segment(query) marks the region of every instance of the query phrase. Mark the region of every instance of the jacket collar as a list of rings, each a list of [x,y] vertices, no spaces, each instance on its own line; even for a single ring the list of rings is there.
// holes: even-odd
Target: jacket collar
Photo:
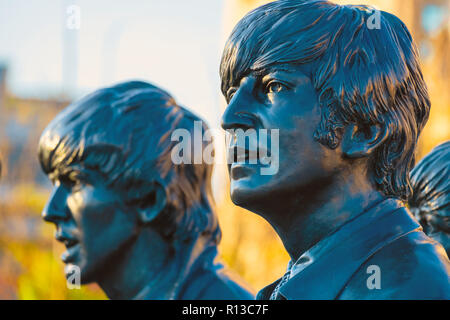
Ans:
[[[327,300],[337,298],[344,287],[361,265],[375,253],[390,242],[421,227],[399,200],[386,199],[345,224],[332,234],[322,240],[309,250],[313,256],[314,262],[298,273],[279,289],[281,296],[286,299],[308,299]]]

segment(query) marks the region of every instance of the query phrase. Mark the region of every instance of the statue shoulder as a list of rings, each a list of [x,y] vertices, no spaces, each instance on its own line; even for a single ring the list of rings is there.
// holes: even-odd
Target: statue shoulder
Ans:
[[[352,277],[340,294],[339,299],[450,299],[450,263],[445,251],[441,245],[427,236],[421,230],[416,230],[399,238],[382,248],[368,259]]]

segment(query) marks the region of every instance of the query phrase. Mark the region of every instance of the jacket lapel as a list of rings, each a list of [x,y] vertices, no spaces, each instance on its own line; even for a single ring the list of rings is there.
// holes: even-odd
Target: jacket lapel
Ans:
[[[360,266],[376,252],[386,245],[404,235],[421,227],[399,201],[388,199],[363,214],[354,220],[346,224],[331,236],[320,251],[323,252],[317,260],[305,269],[296,275],[288,282],[280,288],[280,294],[285,298],[299,300],[303,299],[320,300],[336,299],[342,290]]]

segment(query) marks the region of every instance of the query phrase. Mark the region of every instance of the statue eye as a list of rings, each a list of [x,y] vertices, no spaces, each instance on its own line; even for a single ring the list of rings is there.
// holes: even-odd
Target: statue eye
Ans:
[[[266,87],[266,93],[276,93],[280,92],[285,89],[285,86],[279,82],[273,81],[271,81]]]
[[[60,176],[59,179],[58,179],[61,184],[69,188],[71,188],[77,183],[71,177],[67,176]]]
[[[73,171],[60,176],[59,179],[60,183],[71,189],[75,189],[81,186],[81,185],[85,183],[83,174],[77,171]]]
[[[227,95],[226,97],[229,103],[236,92],[238,90],[234,87],[233,87],[231,88],[227,91]]]

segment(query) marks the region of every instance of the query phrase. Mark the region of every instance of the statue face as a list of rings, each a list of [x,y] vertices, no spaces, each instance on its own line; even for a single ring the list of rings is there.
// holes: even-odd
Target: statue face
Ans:
[[[309,77],[302,71],[300,66],[287,69],[273,69],[263,74],[251,74],[241,79],[240,84],[228,90],[227,97],[229,104],[222,118],[222,128],[227,129],[265,129],[270,130],[279,128],[279,171],[273,175],[261,175],[262,163],[252,164],[235,161],[229,165],[229,170],[231,182],[231,197],[234,203],[257,213],[260,206],[275,201],[275,203],[287,192],[291,192],[307,194],[314,191],[309,187],[330,177],[338,166],[340,161],[335,150],[331,150],[323,146],[314,139],[314,133],[320,121],[320,108],[317,95]],[[275,141],[270,141],[273,150]]]
[[[131,242],[136,233],[136,216],[127,210],[119,194],[107,186],[104,180],[98,173],[75,167],[70,167],[53,173],[49,175],[54,184],[51,196],[42,214],[44,219],[55,224],[57,229],[55,236],[57,240],[65,244],[67,249],[61,257],[66,266],[66,276],[70,275],[70,266],[74,265],[80,268],[81,274],[81,283],[87,283],[95,281],[118,259],[117,255]]]

